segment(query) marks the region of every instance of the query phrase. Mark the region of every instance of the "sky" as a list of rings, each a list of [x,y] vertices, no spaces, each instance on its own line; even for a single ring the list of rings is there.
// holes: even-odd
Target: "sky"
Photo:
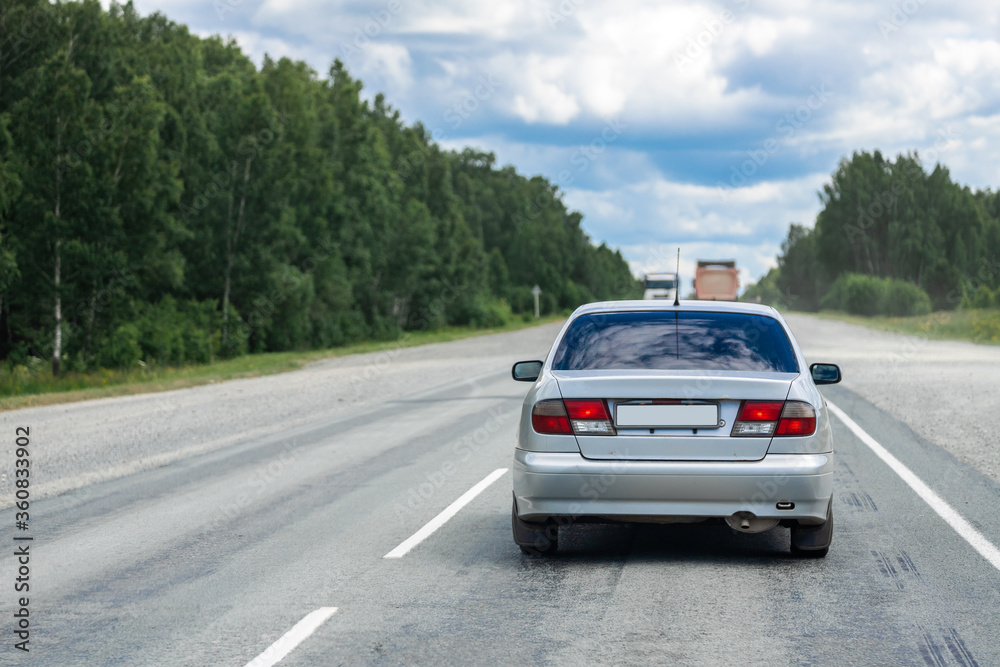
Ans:
[[[774,267],[790,222],[812,226],[822,205],[818,195],[840,161],[857,151],[880,150],[889,156],[917,150],[928,170],[940,161],[958,182],[980,190],[1000,184],[1000,4],[963,1],[741,0],[699,1],[475,0],[134,0],[142,15],[159,11],[197,34],[232,36],[259,65],[265,54],[306,61],[323,77],[335,57],[364,82],[366,96],[382,92],[408,123],[421,121],[444,148],[472,146],[495,153],[500,164],[512,164],[524,175],[541,174],[560,187],[568,207],[584,214],[583,226],[594,242],[620,248],[635,274],[673,268],[677,247],[681,248],[681,277],[689,286],[697,259],[737,259],[744,286]]]

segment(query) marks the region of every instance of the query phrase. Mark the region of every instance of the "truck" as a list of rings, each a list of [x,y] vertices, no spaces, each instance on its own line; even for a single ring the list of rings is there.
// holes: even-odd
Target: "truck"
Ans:
[[[665,299],[674,300],[678,286],[677,282],[677,277],[675,273],[650,273],[645,275],[644,280],[644,292],[643,299]]]
[[[735,260],[698,260],[694,285],[697,300],[706,300],[736,301],[739,293],[739,279]]]

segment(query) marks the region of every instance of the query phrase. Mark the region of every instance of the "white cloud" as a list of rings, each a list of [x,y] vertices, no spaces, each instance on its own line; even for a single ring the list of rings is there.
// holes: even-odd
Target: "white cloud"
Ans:
[[[383,80],[388,82],[393,89],[399,91],[406,91],[413,83],[413,76],[411,70],[411,58],[408,50],[404,45],[388,43],[372,43],[363,52],[364,56],[359,72],[360,78],[365,79],[367,75],[377,75]]]
[[[956,76],[966,78],[972,78],[997,85],[996,77],[989,74],[1000,71],[1000,42],[975,39],[960,40],[956,39],[945,39],[932,44],[935,61],[946,67]]]
[[[405,8],[400,14],[402,22],[402,30],[409,33],[435,35],[475,35],[483,39],[502,40],[516,37],[539,23],[543,17],[542,9],[535,3],[525,0],[510,0],[506,2],[468,2],[461,0],[425,0],[421,2],[414,0],[398,0]]]
[[[581,111],[575,96],[565,91],[565,81],[574,64],[569,58],[544,58],[532,55],[524,59],[515,59],[506,54],[490,63],[490,71],[498,71],[501,79],[508,83],[508,90],[513,89],[513,96],[510,108],[519,118],[530,124],[541,121],[561,125],[568,123]]]
[[[754,56],[762,56],[771,52],[778,41],[786,37],[798,37],[809,35],[812,31],[812,23],[808,20],[795,17],[791,17],[781,20],[776,20],[768,18],[752,17],[740,32]]]
[[[460,0],[380,0],[366,4],[341,2],[337,0],[263,0],[254,18],[260,26],[278,27],[299,32],[317,40],[325,38],[364,35],[372,40],[391,35],[394,39],[403,36],[476,36],[482,44],[519,37],[544,22],[544,12],[537,4],[526,0],[508,0],[504,2],[477,3]]]

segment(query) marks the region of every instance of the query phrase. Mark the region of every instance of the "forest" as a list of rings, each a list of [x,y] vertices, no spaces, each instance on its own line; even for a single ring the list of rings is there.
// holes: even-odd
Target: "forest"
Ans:
[[[744,293],[743,300],[757,300],[791,309],[811,311],[830,309],[865,315],[906,316],[959,308],[1000,308],[1000,194],[990,190],[974,191],[953,181],[947,167],[937,163],[928,172],[916,152],[888,160],[879,152],[858,152],[843,161],[819,194],[822,206],[813,227],[792,223],[782,246],[777,265]]]
[[[619,251],[592,243],[581,227],[581,214],[567,209],[558,188],[541,176],[526,177],[479,149],[443,150],[421,123],[406,124],[381,93],[366,99],[361,84],[336,60],[323,77],[302,62],[266,58],[258,68],[232,39],[198,37],[159,13],[142,18],[130,4],[103,9],[97,0],[52,3],[47,0],[5,0],[0,9],[0,358],[9,365],[51,360],[52,374],[148,364],[197,363],[254,352],[326,348],[364,340],[394,340],[404,332],[456,325],[492,327],[533,310],[532,286],[540,285],[542,313],[559,312],[590,300],[636,297],[638,286]]]

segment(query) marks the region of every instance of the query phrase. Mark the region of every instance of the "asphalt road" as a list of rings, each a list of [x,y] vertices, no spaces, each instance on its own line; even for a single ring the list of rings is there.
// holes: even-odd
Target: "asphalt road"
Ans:
[[[506,364],[473,379],[389,392],[391,397],[268,434],[253,434],[217,448],[31,503],[30,654],[14,649],[15,507],[0,511],[3,549],[0,588],[0,663],[15,665],[226,665],[265,664],[290,648],[281,665],[400,664],[833,664],[1000,665],[1000,572],[841,421],[834,421],[837,457],[834,544],[826,560],[791,559],[786,529],[744,536],[722,526],[576,526],[563,531],[559,554],[550,559],[523,557],[510,538],[510,471],[515,422],[527,386],[511,381]],[[967,521],[992,546],[1000,545],[1000,484],[846,385],[824,388],[826,396]],[[384,558],[459,499],[468,503],[399,558]],[[503,339],[534,348],[507,350],[514,358],[540,357],[555,331],[550,327],[533,337]],[[469,500],[467,493],[494,473],[500,476]],[[3,419],[5,439],[19,416],[8,412]],[[801,342],[824,350],[820,332]],[[447,344],[434,353],[453,360]]]

